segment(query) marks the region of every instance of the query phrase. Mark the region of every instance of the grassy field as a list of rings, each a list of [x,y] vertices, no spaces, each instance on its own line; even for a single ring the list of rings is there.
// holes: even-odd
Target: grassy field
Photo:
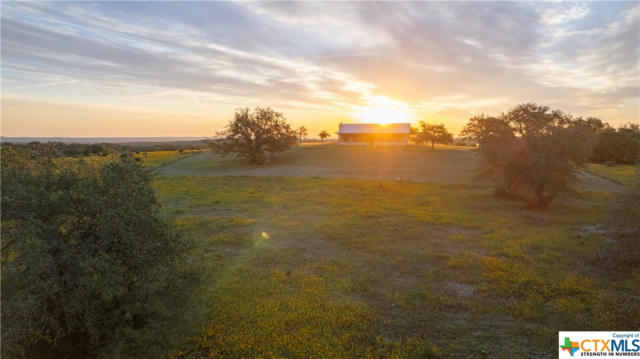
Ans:
[[[173,151],[159,151],[137,152],[133,154],[144,168],[151,171],[194,155],[202,153],[202,150],[183,150],[183,152],[171,150]],[[105,156],[96,155],[74,158],[65,158],[61,160],[78,160],[80,159],[88,163],[93,166],[102,166],[105,162],[120,157],[119,152]]]
[[[230,157],[222,158],[213,152],[204,152],[183,160],[173,162],[157,170],[158,174],[172,176],[190,175],[197,176],[276,176],[299,177],[347,178],[379,180],[394,180],[434,183],[481,185],[488,185],[477,177],[478,158],[472,147],[447,146],[438,146],[435,151],[428,146],[409,146],[405,147],[387,146],[376,147],[360,146],[342,146],[334,144],[309,144],[295,147],[290,151],[277,155],[272,163],[260,166],[248,164],[245,160]],[[575,188],[585,190],[618,192],[623,186],[587,172],[581,172]]]
[[[587,166],[587,171],[596,175],[602,177],[624,184],[630,184],[634,179],[635,174],[636,170],[636,166],[630,165],[623,165],[619,164],[612,166],[608,166],[601,164],[592,163]]]
[[[406,147],[390,146],[371,147],[365,146],[341,146],[334,144],[308,144],[296,147],[290,151],[277,155],[269,165],[264,166],[247,164],[245,160],[228,157],[223,159],[214,153],[207,152],[186,160],[177,162],[160,170],[158,174],[171,175],[228,175],[317,177],[336,178],[357,178],[391,180],[399,178],[403,180],[448,183],[468,183],[473,180],[477,161],[471,148],[450,146],[440,147],[435,152],[426,146],[410,146]]]
[[[201,153],[201,150],[185,150],[181,152],[179,151],[159,151],[139,152],[133,155],[134,157],[139,158],[142,165],[146,168],[152,170],[169,164],[185,158],[186,157]]]
[[[211,160],[210,153],[193,156],[161,168],[153,181],[167,216],[173,218],[185,235],[195,239],[194,257],[203,264],[207,282],[202,291],[210,304],[199,334],[172,354],[176,357],[454,357],[556,357],[557,330],[629,330],[640,327],[638,298],[640,273],[618,272],[602,263],[609,244],[594,226],[603,222],[611,193],[582,191],[558,199],[547,212],[528,211],[518,202],[494,197],[489,186],[413,182],[353,179],[275,176],[295,164],[316,163],[336,147],[304,147],[262,170],[271,176],[234,176],[250,167],[232,160]],[[360,159],[369,176],[387,178],[402,167],[406,173],[423,173],[443,179],[472,178],[472,171],[463,166],[458,177],[454,176],[457,163],[444,163],[468,150],[446,149],[415,156],[416,162],[442,170],[442,174],[386,161],[397,154],[390,149],[378,149],[367,157],[366,148],[355,148],[336,162],[336,168],[322,168],[328,178],[351,173],[348,164]],[[200,176],[178,176],[180,170]]]

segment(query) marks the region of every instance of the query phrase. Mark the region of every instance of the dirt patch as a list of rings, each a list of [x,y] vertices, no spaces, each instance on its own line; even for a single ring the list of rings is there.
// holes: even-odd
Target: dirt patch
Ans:
[[[580,182],[577,186],[578,189],[586,190],[591,191],[614,192],[620,192],[624,190],[625,186],[604,178],[595,175],[585,171],[581,171],[578,175]]]
[[[600,235],[606,242],[611,243],[615,242],[610,234],[610,232],[604,225],[600,225],[596,224],[597,225],[587,225],[576,228],[576,235],[580,238],[586,237],[590,235],[595,234]]]
[[[551,217],[549,214],[539,212],[530,210],[528,211],[522,211],[521,213],[521,217],[532,223],[540,224],[543,225],[547,225],[551,223],[552,222]]]
[[[588,225],[580,227],[579,226],[578,232],[582,234],[592,234],[590,233],[604,234],[608,233],[608,230],[602,225]]]
[[[471,297],[474,293],[474,288],[472,285],[464,283],[456,282],[447,282],[446,287],[450,292],[458,297],[463,298]]]

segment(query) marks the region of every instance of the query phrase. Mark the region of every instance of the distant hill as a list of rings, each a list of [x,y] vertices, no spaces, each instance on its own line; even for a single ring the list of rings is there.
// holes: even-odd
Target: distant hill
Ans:
[[[3,142],[18,143],[41,142],[45,143],[50,142],[77,143],[82,144],[105,143],[131,144],[144,142],[145,143],[151,142],[152,143],[182,142],[187,141],[197,141],[204,140],[206,137],[125,137],[11,137],[1,136],[0,141]]]

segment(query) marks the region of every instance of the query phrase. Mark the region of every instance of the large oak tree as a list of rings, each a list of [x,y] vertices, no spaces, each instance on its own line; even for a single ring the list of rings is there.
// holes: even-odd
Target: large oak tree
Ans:
[[[233,120],[218,134],[219,138],[211,142],[212,150],[223,156],[231,154],[247,159],[250,163],[263,164],[268,156],[290,149],[298,140],[299,132],[291,128],[284,115],[269,108],[256,107],[253,111],[247,108],[237,109]]]
[[[443,144],[447,144],[453,142],[453,138],[452,134],[448,132],[444,124],[430,124],[420,121],[419,128],[411,130],[411,133],[413,140],[416,144],[430,143],[433,150],[435,143]]]

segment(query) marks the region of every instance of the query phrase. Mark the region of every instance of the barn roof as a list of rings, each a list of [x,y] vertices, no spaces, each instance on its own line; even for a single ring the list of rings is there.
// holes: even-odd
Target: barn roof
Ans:
[[[388,124],[366,123],[357,123],[355,124],[340,124],[338,134],[349,133],[382,133],[405,134],[409,134],[410,130],[410,123],[394,123]]]

